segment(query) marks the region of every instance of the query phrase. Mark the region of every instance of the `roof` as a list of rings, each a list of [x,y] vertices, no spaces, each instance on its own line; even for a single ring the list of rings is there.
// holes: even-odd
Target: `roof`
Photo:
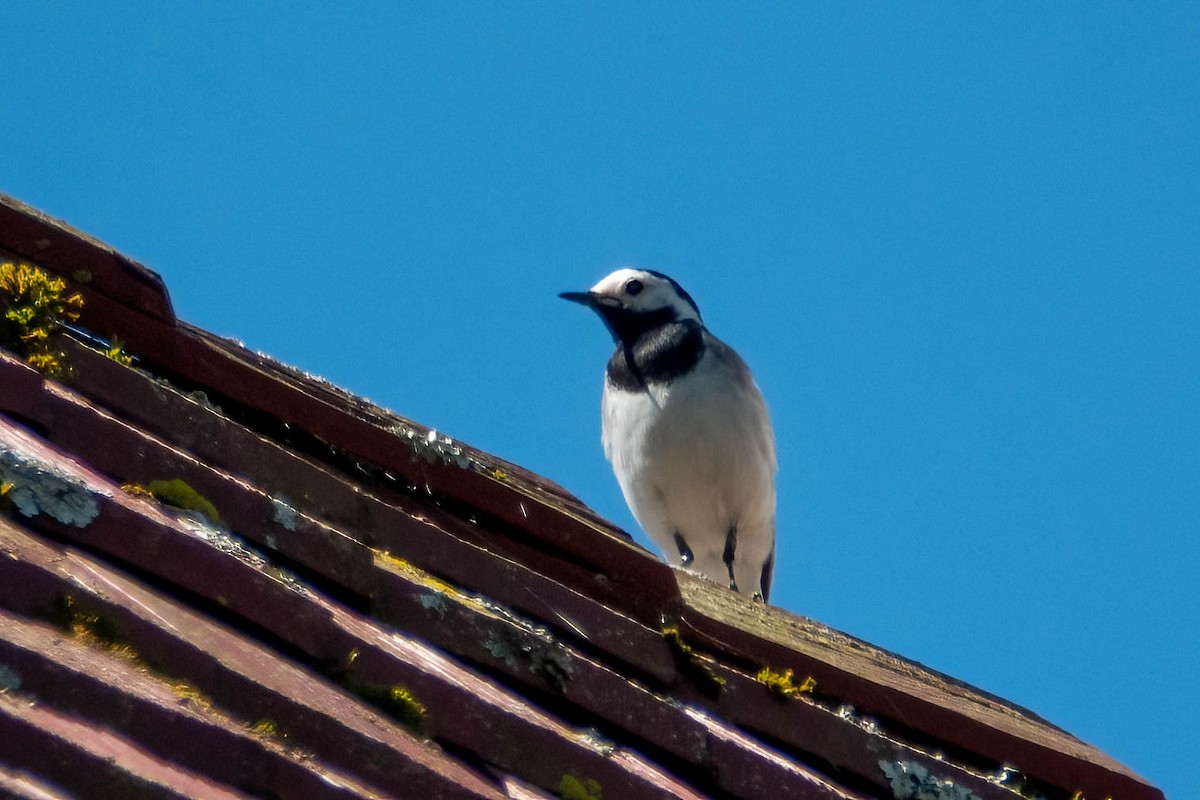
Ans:
[[[0,196],[0,260],[26,262],[66,279],[84,300],[80,318],[59,336],[70,369],[63,379],[49,379],[8,349],[0,351],[0,794],[18,797],[468,797],[1009,798],[1161,800],[1162,793],[1098,750],[1016,706],[836,630],[668,568],[560,486],[177,318],[160,276],[95,240],[8,197]],[[133,357],[128,364],[106,352],[114,339]]]

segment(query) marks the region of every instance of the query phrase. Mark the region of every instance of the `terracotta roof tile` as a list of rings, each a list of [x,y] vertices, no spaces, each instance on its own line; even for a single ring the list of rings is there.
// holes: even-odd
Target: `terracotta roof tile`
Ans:
[[[1018,707],[842,633],[669,569],[554,483],[175,318],[159,276],[93,240],[8,198],[0,198],[0,250],[71,280],[86,297],[78,328],[62,338],[71,371],[63,382],[45,379],[14,355],[0,350],[0,482],[11,484],[0,505],[0,791],[19,797],[70,796],[606,797],[952,797],[985,800],[1031,796],[1160,800],[1161,793],[1097,750]],[[135,358],[132,368],[108,359],[98,344],[115,334]],[[816,687],[786,691],[785,675]]]

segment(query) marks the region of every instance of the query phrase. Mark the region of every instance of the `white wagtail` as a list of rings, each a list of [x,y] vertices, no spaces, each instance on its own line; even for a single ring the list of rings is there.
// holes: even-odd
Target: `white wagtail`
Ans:
[[[602,402],[602,444],[633,515],[671,563],[766,601],[773,571],[776,461],[772,430],[765,404],[746,364],[734,350],[711,334],[703,325],[696,302],[676,281],[658,272],[629,268],[615,271],[586,292],[564,292],[559,297],[589,306],[601,316],[617,344],[607,366]]]

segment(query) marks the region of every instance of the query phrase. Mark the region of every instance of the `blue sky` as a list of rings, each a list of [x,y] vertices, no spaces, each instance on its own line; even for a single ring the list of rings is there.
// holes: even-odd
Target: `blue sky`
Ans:
[[[599,391],[610,343],[598,320],[555,294],[587,287],[618,265],[651,266],[675,276],[696,298],[710,327],[749,360],[773,413],[781,461],[776,602],[1025,705],[1131,766],[1176,798],[1196,793],[1193,722],[1200,714],[1200,144],[1200,13],[1190,3],[922,4],[602,4],[331,4],[66,4],[0,7],[5,44],[0,189],[90,232],[163,274],[180,317],[324,376],[407,416],[549,476],[624,527],[636,531],[599,447]]]

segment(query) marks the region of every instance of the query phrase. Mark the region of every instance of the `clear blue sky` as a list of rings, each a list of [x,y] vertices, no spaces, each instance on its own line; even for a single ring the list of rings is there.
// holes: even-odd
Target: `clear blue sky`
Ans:
[[[4,3],[0,189],[83,228],[162,273],[181,317],[328,378],[414,419],[547,475],[629,530],[635,529],[599,447],[599,391],[610,343],[598,320],[555,294],[586,287],[618,265],[645,265],[673,274],[696,298],[710,327],[747,357],[772,409],[781,458],[776,602],[1030,707],[1126,763],[1177,798],[1199,795],[1194,743],[1200,697],[1200,13],[1194,3],[901,4],[745,5],[687,4],[339,4],[142,4]]]

